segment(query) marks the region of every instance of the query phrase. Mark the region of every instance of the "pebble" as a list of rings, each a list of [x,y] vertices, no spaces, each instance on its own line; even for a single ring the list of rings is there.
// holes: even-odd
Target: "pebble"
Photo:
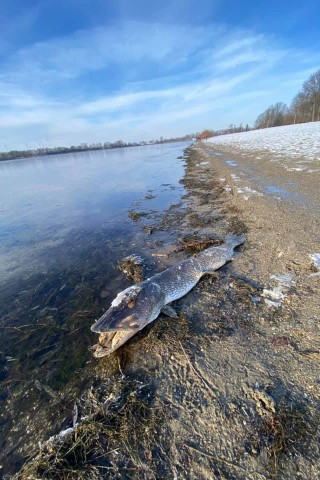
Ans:
[[[105,298],[109,296],[110,295],[110,291],[106,289],[105,289],[100,292],[100,296],[101,298]]]

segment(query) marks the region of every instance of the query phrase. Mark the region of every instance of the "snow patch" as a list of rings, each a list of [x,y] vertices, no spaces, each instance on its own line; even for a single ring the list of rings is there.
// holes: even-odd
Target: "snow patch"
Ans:
[[[294,167],[290,168],[286,167],[286,168],[288,171],[292,171],[301,172],[306,170],[305,168],[299,167]]]
[[[58,442],[64,439],[65,437],[70,435],[74,430],[74,429],[75,428],[71,427],[69,428],[68,428],[59,432],[59,433],[55,435],[50,437],[48,441],[49,442]]]
[[[284,159],[287,164],[287,169],[298,172],[307,171],[305,166],[303,165],[304,161],[316,160],[320,162],[320,122],[311,122],[309,123],[283,126],[218,136],[213,138],[208,141],[213,148],[216,144],[225,147],[234,147],[240,150],[246,150],[259,151],[258,159],[263,158],[260,153],[262,149],[273,154],[275,163]],[[231,166],[236,166],[235,162],[231,161],[225,161]]]
[[[312,260],[315,267],[318,271],[314,273],[313,273],[309,276],[316,276],[320,275],[320,253],[312,253],[314,254],[310,254],[309,256]]]
[[[292,282],[292,278],[290,274],[281,274],[277,275],[271,275],[270,279],[274,281],[277,285],[270,289],[263,289],[262,295],[268,307],[272,307],[279,308],[282,304],[285,297],[285,293],[289,288]]]
[[[111,305],[112,307],[116,307],[120,305],[124,299],[128,298],[128,294],[132,291],[137,289],[137,287],[135,285],[124,290],[118,294],[112,302]]]
[[[225,160],[225,163],[232,167],[234,167],[238,165],[235,161],[231,160]]]
[[[315,267],[319,270],[320,270],[320,253],[309,254],[310,257],[313,261]]]
[[[263,196],[263,193],[259,192],[256,190],[249,187],[244,187],[240,188],[237,188],[237,193],[242,194],[244,199],[247,200],[252,196]]]

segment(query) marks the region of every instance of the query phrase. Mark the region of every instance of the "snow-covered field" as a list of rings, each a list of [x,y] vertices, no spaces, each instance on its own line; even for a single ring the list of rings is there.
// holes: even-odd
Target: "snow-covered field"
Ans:
[[[295,160],[294,165],[290,168],[297,171],[304,170],[308,168],[307,164],[311,161],[320,160],[320,122],[307,123],[269,128],[265,129],[225,135],[212,138],[206,143],[220,147],[240,151],[247,150],[258,155],[265,153],[272,154],[275,160],[279,159],[290,158]]]

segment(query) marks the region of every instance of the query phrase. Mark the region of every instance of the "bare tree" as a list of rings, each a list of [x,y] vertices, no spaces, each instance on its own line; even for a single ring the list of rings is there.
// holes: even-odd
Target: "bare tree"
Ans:
[[[312,114],[311,121],[320,121],[320,68],[308,78],[304,83],[302,87],[302,91],[306,96],[309,100],[309,101],[312,106]]]
[[[291,115],[292,119],[292,123],[302,123],[310,121],[312,117],[312,110],[310,102],[308,96],[304,93],[301,90],[293,99],[291,103],[290,110]]]
[[[282,125],[300,123],[314,121],[320,121],[320,69],[314,73],[303,83],[301,91],[294,97],[289,108],[282,101],[272,105],[258,116],[255,122],[255,128],[265,128]]]
[[[266,128],[284,125],[287,123],[288,109],[287,105],[282,102],[277,102],[276,104],[272,105],[266,110],[258,116],[255,122],[255,128]]]

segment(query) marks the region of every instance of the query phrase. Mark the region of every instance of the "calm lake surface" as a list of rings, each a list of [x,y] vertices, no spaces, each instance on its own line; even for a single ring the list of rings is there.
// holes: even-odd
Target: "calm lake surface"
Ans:
[[[71,379],[73,392],[80,394],[82,386],[75,381],[75,375],[94,360],[88,348],[98,340],[90,331],[89,327],[108,306],[117,291],[128,286],[128,282],[118,270],[118,261],[125,256],[134,253],[144,255],[144,249],[158,248],[166,240],[162,231],[149,236],[142,227],[155,224],[165,209],[181,200],[184,190],[179,181],[183,176],[184,160],[180,158],[187,143],[169,144],[52,156],[23,160],[0,162],[0,319],[1,332],[0,349],[0,426],[0,461],[4,472],[15,472],[32,449],[28,447],[32,439],[45,439],[47,435],[67,426],[63,419],[70,418],[69,414],[61,412],[63,393]],[[43,427],[51,403],[59,406],[53,422]]]
[[[119,229],[131,234],[133,229],[132,221],[128,217],[128,210],[136,208],[134,202],[140,202],[147,196],[147,209],[163,210],[179,197],[181,189],[176,190],[167,187],[172,185],[176,187],[183,171],[183,163],[177,160],[186,144],[172,144],[89,152],[43,157],[32,159],[0,162],[0,283],[12,275],[34,272],[42,266],[57,261],[57,249],[62,249],[71,232],[80,232],[84,230],[112,232]]]

